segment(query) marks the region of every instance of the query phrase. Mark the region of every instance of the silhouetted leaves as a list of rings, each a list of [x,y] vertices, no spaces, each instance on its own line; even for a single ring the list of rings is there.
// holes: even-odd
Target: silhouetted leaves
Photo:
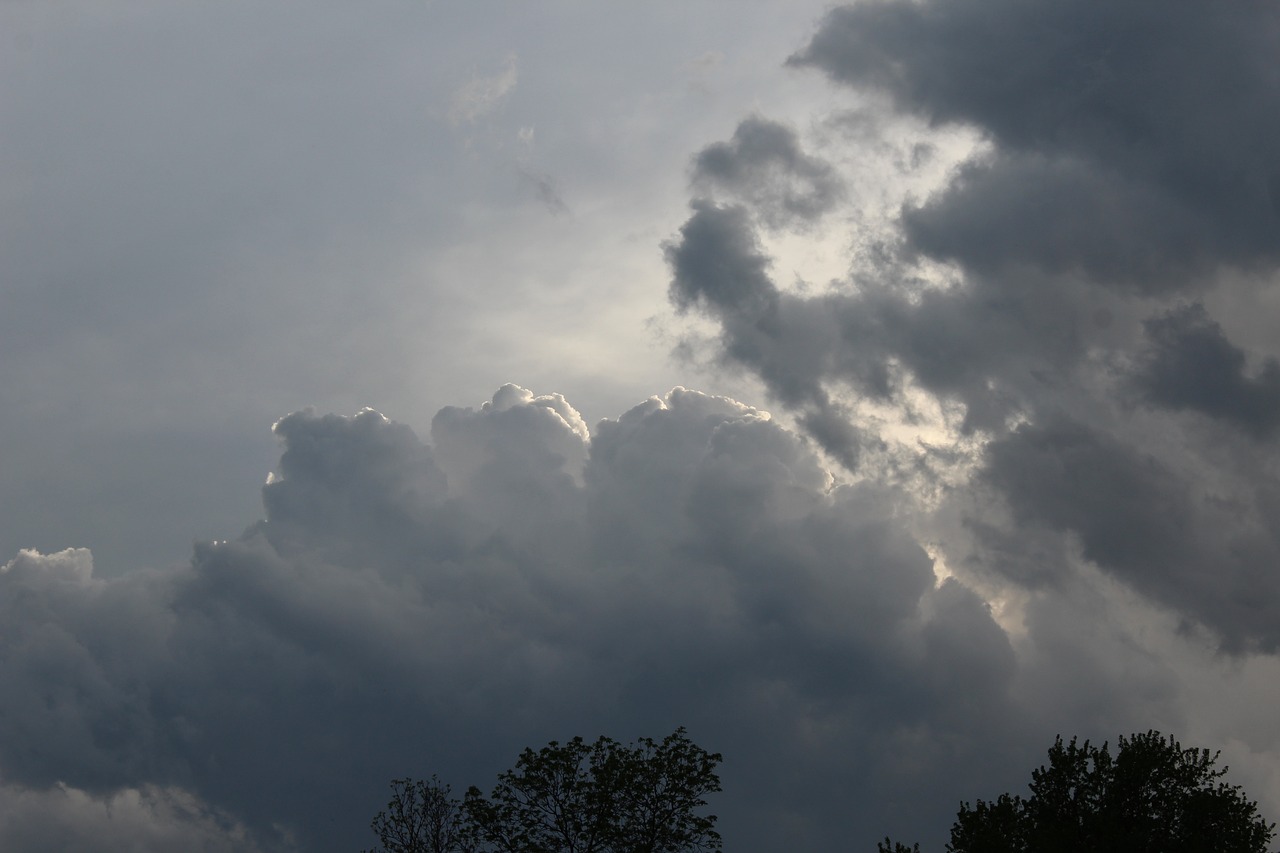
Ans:
[[[887,836],[883,842],[877,842],[877,853],[920,853],[919,844],[915,844],[910,848],[903,844],[896,842],[892,842]]]
[[[714,828],[716,816],[701,814],[707,795],[721,790],[715,769],[722,756],[707,752],[688,739],[682,727],[659,742],[644,737],[628,747],[604,736],[589,744],[578,736],[563,745],[554,741],[539,750],[525,749],[512,769],[502,773],[488,797],[473,786],[461,802],[448,798],[448,789],[433,778],[430,783],[394,780],[395,798],[373,823],[387,853],[669,853],[721,850],[721,838]]]
[[[1206,749],[1185,749],[1173,738],[1153,731],[1120,738],[1114,757],[1105,742],[1101,747],[1059,737],[1049,752],[1049,764],[1033,771],[1029,797],[1001,795],[994,802],[962,803],[946,849],[952,853],[1242,853],[1264,853],[1275,832],[1240,788],[1220,781],[1227,769],[1215,766],[1219,755]],[[902,845],[889,846],[888,838],[878,846],[879,853],[911,853]]]
[[[396,779],[390,782],[393,794],[385,810],[378,813],[370,825],[378,837],[384,853],[466,853],[473,848],[466,843],[464,817],[458,801],[450,797],[450,788],[432,775],[431,780]]]

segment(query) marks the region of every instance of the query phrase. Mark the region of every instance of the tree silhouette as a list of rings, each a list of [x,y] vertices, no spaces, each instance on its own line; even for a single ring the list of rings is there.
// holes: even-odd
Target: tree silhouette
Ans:
[[[1049,752],[1049,764],[1033,772],[1029,797],[1002,795],[992,802],[962,803],[946,849],[952,853],[1185,853],[1264,853],[1274,834],[1274,824],[1268,824],[1240,788],[1220,781],[1228,768],[1215,766],[1220,755],[1205,749],[1185,749],[1173,738],[1153,731],[1120,738],[1114,758],[1105,743],[1099,747],[1058,738]],[[909,853],[906,848],[887,839],[878,845],[879,853]]]
[[[579,737],[563,744],[554,741],[539,750],[525,749],[512,769],[502,773],[489,796],[472,786],[460,802],[449,797],[449,789],[434,778],[427,783],[404,779],[392,781],[393,800],[371,825],[387,853],[681,853],[721,850],[721,838],[714,828],[716,816],[702,814],[706,795],[721,790],[715,769],[722,756],[709,753],[690,741],[682,728],[658,742],[646,737],[626,746],[604,736],[589,744]]]
[[[920,849],[918,843],[909,848],[905,845],[897,842],[892,842],[887,836],[884,841],[877,844],[877,853],[920,853]]]
[[[472,849],[465,838],[466,830],[461,804],[450,796],[450,788],[433,775],[430,780],[396,779],[391,781],[392,797],[385,810],[379,812],[370,825],[377,835],[384,853],[466,853]]]

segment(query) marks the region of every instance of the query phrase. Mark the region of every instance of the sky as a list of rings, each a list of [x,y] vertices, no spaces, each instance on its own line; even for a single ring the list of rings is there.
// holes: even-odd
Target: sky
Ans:
[[[939,850],[959,803],[1021,790],[1057,734],[1101,741],[1153,728],[1215,750],[1268,818],[1280,816],[1280,318],[1280,8],[1265,2],[1202,4],[1083,0],[701,0],[691,3],[158,0],[0,1],[0,846],[6,850],[350,851],[367,845],[390,778],[437,775],[456,789],[487,785],[525,748],[572,737],[659,738],[684,725],[693,741],[724,756],[715,808],[727,850],[871,850],[886,835]]]

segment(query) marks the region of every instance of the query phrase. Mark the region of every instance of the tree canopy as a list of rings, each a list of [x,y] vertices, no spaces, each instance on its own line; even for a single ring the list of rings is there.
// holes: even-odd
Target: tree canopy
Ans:
[[[464,820],[460,802],[450,797],[450,788],[433,775],[430,780],[396,779],[391,781],[392,797],[385,810],[379,812],[370,825],[378,836],[383,853],[468,853],[475,848],[466,843],[464,836]]]
[[[1228,768],[1216,766],[1220,754],[1206,749],[1184,749],[1176,739],[1151,731],[1119,739],[1114,757],[1105,742],[1100,747],[1059,737],[1049,752],[1049,764],[1033,771],[1029,797],[1002,795],[995,800],[961,804],[947,849],[953,853],[1074,853],[1087,850],[1096,853],[1263,853],[1274,836],[1274,824],[1267,823],[1241,789],[1221,780]],[[879,853],[910,853],[914,849],[886,839],[878,845]]]
[[[722,757],[695,745],[680,728],[659,742],[644,737],[627,746],[604,736],[589,744],[578,736],[564,744],[553,741],[538,751],[526,748],[511,769],[500,774],[496,785],[488,795],[472,786],[461,801],[451,797],[449,788],[434,777],[429,781],[392,780],[392,799],[370,824],[386,853],[676,853],[721,850],[721,838],[714,828],[717,816],[703,814],[707,795],[721,790],[715,769]]]

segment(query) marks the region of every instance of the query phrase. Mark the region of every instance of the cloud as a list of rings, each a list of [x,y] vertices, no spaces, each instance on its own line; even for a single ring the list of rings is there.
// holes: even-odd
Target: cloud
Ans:
[[[1087,344],[1085,312],[1094,310],[1076,290],[1016,292],[1004,281],[922,290],[893,269],[880,278],[860,281],[858,290],[810,295],[781,291],[768,273],[773,261],[762,248],[748,209],[740,205],[723,206],[696,199],[691,217],[664,250],[673,275],[669,294],[678,309],[699,309],[719,321],[721,358],[754,370],[782,403],[818,412],[825,424],[835,412],[828,387],[837,384],[874,399],[897,400],[909,380],[946,399],[965,403],[968,428],[999,426],[1018,407],[1017,389],[1034,391],[1042,376],[1061,371],[1083,356]]]
[[[906,233],[922,251],[944,253],[968,265],[990,268],[1025,262],[1053,272],[1067,264],[1109,284],[1154,290],[1194,286],[1218,265],[1265,269],[1280,259],[1280,213],[1272,199],[1277,173],[1272,153],[1280,141],[1280,118],[1260,105],[1276,102],[1280,83],[1269,73],[1280,17],[1266,4],[1192,6],[1172,11],[1159,2],[967,2],[864,3],[832,9],[808,46],[791,58],[792,64],[817,67],[839,82],[885,93],[896,107],[936,123],[961,123],[979,128],[994,144],[990,155],[969,165],[960,179],[905,217]],[[945,227],[971,217],[998,227],[968,230],[964,238]]]
[[[1021,529],[1042,525],[1077,536],[1084,557],[1109,571],[1155,601],[1165,604],[1195,623],[1213,627],[1225,648],[1236,652],[1253,646],[1271,654],[1280,646],[1273,616],[1280,608],[1280,582],[1270,568],[1280,556],[1280,548],[1266,521],[1270,506],[1265,499],[1243,495],[1218,498],[1167,467],[1161,459],[1124,444],[1112,436],[1062,417],[1023,427],[989,445],[982,478],[1002,492]]]
[[[693,185],[723,191],[731,196],[748,200],[768,225],[776,228],[794,222],[813,222],[832,209],[843,194],[843,184],[831,165],[802,151],[796,132],[784,125],[758,116],[741,121],[730,142],[715,143],[703,149],[694,159]]]
[[[179,849],[196,853],[234,853],[292,849],[285,839],[267,849],[254,841],[244,826],[225,814],[211,809],[184,790],[151,786],[121,789],[100,798],[60,783],[46,790],[25,789],[13,786],[0,786],[0,842],[6,850],[58,850],[67,853],[88,853],[105,850],[128,850],[140,853],[165,853]]]
[[[1273,357],[1265,358],[1255,377],[1246,374],[1246,353],[1228,340],[1219,324],[1210,318],[1202,305],[1197,303],[1179,307],[1145,322],[1144,330],[1150,342],[1150,349],[1136,378],[1141,393],[1153,404],[1176,409],[1192,410],[1237,426],[1260,439],[1271,437],[1280,425],[1280,363]]]
[[[931,520],[910,487],[877,475],[839,483],[807,440],[762,411],[729,399],[676,388],[590,430],[567,400],[507,384],[481,407],[445,407],[432,421],[430,442],[370,409],[349,418],[297,411],[274,426],[284,452],[263,496],[267,516],[235,540],[199,543],[188,566],[98,579],[87,551],[23,552],[0,569],[0,829],[15,839],[6,849],[40,849],[14,815],[73,808],[107,837],[190,838],[208,848],[338,850],[358,848],[390,778],[435,772],[458,787],[487,781],[524,747],[578,734],[626,737],[687,726],[697,742],[726,755],[721,821],[728,842],[743,850],[828,849],[851,838],[869,844],[887,831],[937,839],[949,823],[957,794],[1008,789],[1058,729],[1107,734],[1178,714],[1176,676],[1151,666],[1122,623],[1134,613],[1080,591],[1080,568],[1034,590],[1017,633],[1006,631],[985,595],[991,573],[945,571],[921,542]],[[1196,569],[1180,552],[1208,553],[1216,544],[1168,484],[1178,476],[1076,424],[1021,429],[990,448],[983,479],[994,496],[1006,496],[1021,526],[1052,536],[1078,535],[1090,557],[1144,590],[1161,582],[1124,536],[1132,528],[1180,573]],[[1205,619],[1239,619],[1239,636],[1272,635],[1270,626],[1236,602],[1272,594],[1270,585],[1221,591],[1203,571],[1161,595],[1178,605],[1188,583],[1199,583]],[[1072,619],[1098,623],[1088,638],[1063,639]],[[1135,493],[1150,497],[1149,507],[1125,503]]]
[[[561,193],[553,176],[533,170],[525,165],[518,165],[517,170],[521,177],[533,188],[537,200],[550,212],[555,215],[568,214],[570,210]]]
[[[513,54],[506,58],[503,70],[494,75],[476,75],[454,92],[449,113],[449,121],[454,124],[473,123],[493,110],[514,88],[518,80],[517,57]]]
[[[841,333],[832,316],[811,303],[780,292],[768,273],[771,261],[759,243],[748,209],[740,205],[719,205],[699,198],[691,204],[695,214],[681,227],[680,238],[663,246],[673,277],[668,294],[679,310],[699,309],[719,319],[724,360],[744,364],[758,371],[772,392],[787,404],[803,408],[815,440],[847,466],[854,469],[861,453],[862,435],[847,423],[840,405],[832,400],[821,382],[826,374],[840,369],[829,360],[836,351],[831,344]],[[887,394],[888,378],[884,370],[875,368],[854,378]]]
[[[921,766],[957,760],[978,746],[973,733],[1017,716],[1006,693],[1018,670],[1010,643],[979,597],[956,580],[937,583],[930,557],[894,515],[895,492],[877,484],[838,487],[806,443],[761,412],[730,400],[677,388],[589,431],[565,399],[505,386],[482,408],[444,408],[433,422],[431,446],[371,410],[349,418],[296,412],[275,425],[285,451],[263,497],[268,517],[234,541],[199,544],[189,567],[98,580],[87,552],[22,553],[0,571],[4,632],[0,663],[0,769],[22,790],[80,790],[90,813],[104,802],[142,803],[163,820],[192,804],[191,833],[204,832],[204,815],[235,815],[219,838],[277,839],[282,826],[307,850],[358,847],[388,778],[435,771],[459,785],[483,781],[525,746],[576,733],[657,733],[684,723],[699,741],[731,757],[724,774],[733,798],[720,806],[727,837],[744,849],[775,849],[789,838],[807,849],[821,849],[869,817],[847,803],[905,794],[922,780],[897,766],[915,753]],[[956,768],[976,784],[985,769]]]
[[[669,293],[678,308],[687,309],[695,304],[728,317],[728,312],[752,316],[761,330],[777,311],[778,292],[766,273],[771,261],[760,249],[745,208],[741,206],[722,206],[700,200],[693,203],[694,215],[681,229],[681,241],[666,246],[666,255],[674,273]]]
[[[1272,445],[1280,418],[1280,355],[1254,325],[1248,350],[1223,306],[1256,301],[1280,264],[1280,215],[1274,202],[1280,82],[1269,70],[1280,36],[1280,14],[1266,5],[1168,7],[1153,2],[926,2],[862,2],[832,9],[789,65],[816,69],[855,93],[860,123],[922,120],[932,129],[934,150],[947,151],[957,127],[980,140],[929,192],[910,193],[882,223],[851,218],[876,239],[853,233],[849,275],[824,287],[787,287],[770,273],[796,244],[769,240],[774,229],[804,234],[801,220],[779,221],[780,200],[738,164],[768,161],[743,140],[768,122],[753,116],[730,139],[695,156],[694,174],[734,191],[730,204],[694,197],[689,218],[666,248],[674,306],[713,321],[712,357],[756,376],[802,430],[862,478],[894,478],[936,511],[928,524],[964,523],[939,535],[939,553],[974,584],[995,573],[998,587],[1043,596],[1102,571],[1234,654],[1275,651],[1280,602],[1270,568],[1280,551],[1271,529],[1277,503]],[[800,139],[774,127],[772,150],[800,157]],[[850,157],[828,142],[830,180],[838,183]],[[944,455],[951,466],[939,504],[930,502]],[[830,213],[853,201],[833,197]]]

